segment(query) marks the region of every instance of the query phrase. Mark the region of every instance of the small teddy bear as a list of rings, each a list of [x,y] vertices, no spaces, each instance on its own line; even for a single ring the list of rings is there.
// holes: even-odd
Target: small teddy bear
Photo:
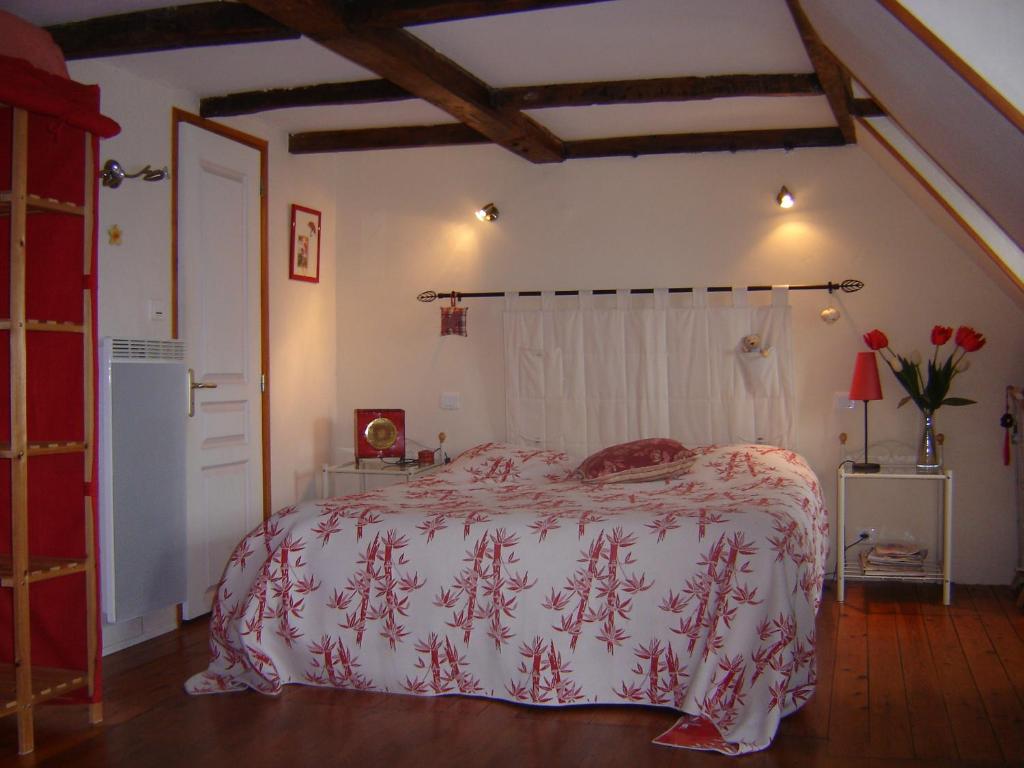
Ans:
[[[761,348],[761,337],[757,334],[750,334],[745,336],[741,340],[741,347],[744,353],[750,353],[759,352],[764,357],[768,357],[770,353],[770,348]]]

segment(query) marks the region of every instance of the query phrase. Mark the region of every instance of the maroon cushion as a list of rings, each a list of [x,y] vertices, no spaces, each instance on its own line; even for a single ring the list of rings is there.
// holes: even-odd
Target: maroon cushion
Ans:
[[[577,467],[575,475],[585,482],[639,482],[671,477],[689,471],[697,455],[675,440],[667,438],[649,438],[615,445],[597,452],[588,457]]]

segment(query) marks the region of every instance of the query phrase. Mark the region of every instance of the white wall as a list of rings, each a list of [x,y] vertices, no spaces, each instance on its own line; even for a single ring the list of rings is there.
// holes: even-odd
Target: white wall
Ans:
[[[170,339],[169,311],[163,321],[149,321],[147,307],[148,300],[162,301],[169,309],[170,295],[171,184],[167,181],[147,183],[129,180],[117,190],[100,186],[98,202],[99,336]],[[143,80],[109,65],[87,62],[69,62],[70,77],[81,82],[101,84],[101,111],[120,123],[123,129],[117,136],[100,142],[99,165],[116,158],[127,171],[134,172],[146,165],[158,168],[171,165],[171,104],[192,110],[198,102],[187,93]],[[109,243],[108,229],[115,225],[122,231],[121,245]]]
[[[836,412],[832,395],[848,390],[855,352],[863,350],[860,335],[873,327],[885,329],[897,350],[926,350],[932,324],[972,325],[986,334],[990,342],[955,386],[955,394],[979,400],[977,406],[939,411],[938,428],[947,435],[946,462],[957,471],[954,578],[960,582],[1008,583],[1016,561],[1012,476],[999,463],[1003,387],[1024,381],[1023,314],[956,244],[919,210],[860,148],[573,161],[555,166],[535,166],[493,146],[337,155],[338,303],[337,458],[352,450],[352,408],[405,407],[410,438],[433,446],[439,429],[448,432],[452,453],[483,440],[505,438],[501,301],[470,301],[468,338],[438,336],[439,309],[414,300],[418,291],[596,288],[820,282],[854,277],[867,283],[863,292],[837,299],[842,321],[829,327],[817,318],[828,297],[820,292],[792,294],[799,403],[797,446],[820,475],[829,505],[834,507],[834,471],[840,456],[837,435],[846,430],[855,443],[862,431],[861,412]],[[916,411],[895,408],[901,394],[893,377],[882,368],[886,401],[872,405],[872,439],[916,440],[920,426]],[[486,226],[472,218],[473,209],[492,199],[501,209],[500,221]],[[797,195],[797,207],[785,213],[772,200],[783,183]],[[461,411],[438,409],[441,391],[461,392]],[[899,529],[885,509],[872,524]]]
[[[271,431],[271,502],[273,510],[315,495],[318,470],[331,454],[331,427],[335,412],[336,331],[334,313],[335,291],[335,223],[333,179],[315,159],[299,159],[288,156],[285,136],[257,120],[236,119],[230,125],[269,141],[269,272]],[[151,298],[170,303],[171,281],[171,184],[128,181],[117,190],[101,188],[99,200],[99,334],[151,338],[170,338],[170,321],[155,322],[148,319],[147,304]],[[121,123],[120,135],[101,143],[99,163],[114,157],[131,172],[148,163],[157,168],[171,163],[171,109],[176,106],[197,113],[198,99],[193,95],[131,74],[110,65],[96,62],[73,62],[68,65],[73,79],[101,85],[102,112]],[[288,280],[290,208],[292,201],[323,211],[321,282],[317,284]],[[173,609],[104,629],[106,653],[174,627]],[[107,228],[116,223],[123,232],[121,246],[108,244]]]

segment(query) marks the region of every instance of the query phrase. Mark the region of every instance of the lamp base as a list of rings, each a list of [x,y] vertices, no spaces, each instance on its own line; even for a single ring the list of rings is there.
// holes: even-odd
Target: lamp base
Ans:
[[[880,464],[869,462],[855,462],[852,466],[852,472],[855,473],[866,473],[864,474],[877,473],[880,471]]]

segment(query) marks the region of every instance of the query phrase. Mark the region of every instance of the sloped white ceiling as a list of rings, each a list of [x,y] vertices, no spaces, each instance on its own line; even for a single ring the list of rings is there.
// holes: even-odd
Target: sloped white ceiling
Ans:
[[[990,84],[1020,112],[1024,112],[1024,47],[1020,42],[1024,36],[1024,4],[1019,0],[984,0],[983,4],[961,0],[900,0],[900,4],[917,17],[925,26]]]
[[[885,109],[906,133],[1021,247],[1024,242],[1024,134],[878,2],[850,2],[846,0],[803,0],[802,5],[824,42]]]
[[[1024,252],[947,176],[888,118],[874,118],[858,126],[858,143],[927,215],[972,258],[982,270],[1011,300],[1024,310],[1024,280]]]

